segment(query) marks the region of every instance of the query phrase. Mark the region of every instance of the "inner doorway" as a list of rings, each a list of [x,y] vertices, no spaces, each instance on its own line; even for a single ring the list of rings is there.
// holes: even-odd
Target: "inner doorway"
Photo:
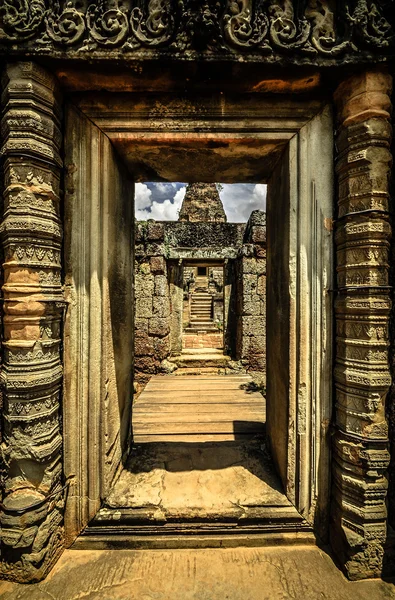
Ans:
[[[224,280],[224,262],[215,262],[195,263],[186,261],[183,267],[183,289],[184,293],[183,304],[183,350],[199,349],[224,350],[224,334],[225,310],[224,295],[225,291]]]

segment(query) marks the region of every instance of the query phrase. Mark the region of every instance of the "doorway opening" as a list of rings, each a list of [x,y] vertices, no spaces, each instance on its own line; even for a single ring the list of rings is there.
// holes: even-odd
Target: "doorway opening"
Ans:
[[[189,527],[198,521],[211,529],[220,522],[224,533],[254,522],[254,531],[273,532],[277,524],[284,533],[325,527],[329,479],[329,443],[324,423],[330,423],[331,391],[331,297],[332,233],[325,226],[332,213],[332,122],[330,108],[320,100],[300,101],[295,112],[291,96],[282,106],[281,118],[271,99],[237,98],[225,120],[223,97],[205,113],[211,124],[196,125],[197,112],[184,103],[183,128],[180,133],[175,122],[171,137],[172,113],[166,112],[166,130],[140,118],[142,108],[128,98],[117,130],[119,110],[126,97],[100,99],[96,97],[76,100],[80,110],[69,109],[67,154],[80,173],[93,175],[76,179],[72,201],[67,205],[66,260],[73,302],[68,315],[66,342],[65,429],[75,422],[76,411],[90,444],[73,445],[73,438],[85,439],[85,435],[67,436],[65,475],[76,472],[78,484],[68,506],[66,529],[71,533],[91,519],[84,538],[109,533],[117,522],[135,532],[138,524],[170,527],[175,536],[187,517]],[[237,281],[247,296],[267,291],[267,327],[252,301],[243,314],[237,314],[239,293],[225,292],[224,356],[232,356],[232,343],[249,353],[253,336],[265,341],[265,353],[255,355],[258,372],[267,357],[266,419],[261,413],[265,406],[261,391],[252,385],[250,373],[232,371],[234,365],[224,364],[221,372],[207,373],[194,388],[189,374],[176,375],[170,360],[183,355],[184,263],[209,267],[211,261],[223,261],[225,283]],[[268,182],[267,239],[266,220],[259,214],[252,215],[239,243],[232,242],[240,233],[239,223],[140,221],[132,228],[129,213],[130,179],[147,182],[147,173],[158,181],[175,181],[180,173],[191,183],[209,185],[214,181]],[[133,354],[136,368],[150,379],[132,406],[129,385]],[[280,502],[260,487],[255,497],[245,492],[252,489],[244,477],[250,474],[282,496]],[[229,257],[211,251],[206,241],[227,235]],[[140,304],[131,302],[133,295],[125,292],[134,271],[134,290],[142,290]],[[95,170],[97,148],[109,158],[107,170]],[[125,333],[125,322],[134,324],[134,349],[123,351],[133,338]],[[267,273],[258,273],[254,260],[265,259],[267,242]],[[87,305],[85,290],[95,285],[95,305]],[[219,475],[209,495],[201,498],[200,491],[210,491],[208,475]],[[82,468],[81,450],[89,455],[90,472]],[[216,406],[216,421],[207,412],[207,399]],[[125,242],[133,229],[135,256]],[[231,486],[225,494],[212,491],[220,483]],[[86,209],[84,204],[99,201],[101,211]],[[229,334],[235,326],[245,344],[240,347],[238,338]],[[80,371],[72,368],[75,356],[82,356]],[[133,420],[133,444],[126,438]],[[136,119],[124,117],[139,106]],[[165,454],[180,444],[177,454]],[[216,499],[227,499],[221,509]],[[236,355],[236,363],[248,360]],[[165,493],[179,489],[171,498]],[[105,118],[99,115],[105,104]]]
[[[221,351],[224,347],[224,324],[225,320],[224,285],[224,266],[223,262],[199,263],[184,263],[183,276],[184,299],[183,306],[183,350],[202,350],[207,349]]]

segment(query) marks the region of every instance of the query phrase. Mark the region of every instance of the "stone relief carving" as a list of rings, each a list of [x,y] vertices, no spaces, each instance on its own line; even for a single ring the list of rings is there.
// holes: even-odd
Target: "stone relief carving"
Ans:
[[[229,54],[239,51],[258,53],[272,56],[292,53],[293,57],[307,55],[312,61],[316,58],[328,58],[365,51],[382,53],[395,46],[395,38],[393,18],[381,2],[369,0],[350,0],[346,3],[335,0],[307,0],[298,3],[288,0],[206,0],[202,3],[195,0],[162,0],[118,1],[80,2],[68,0],[4,0],[0,8],[0,46],[12,43],[46,54],[63,49],[81,56],[86,51],[120,49],[125,59],[133,52],[162,51],[186,60],[193,52]]]
[[[0,576],[19,581],[37,581],[44,576],[62,550],[63,527],[62,442],[60,423],[60,387],[62,380],[60,346],[63,293],[61,283],[61,253],[62,231],[59,213],[60,147],[60,112],[54,79],[34,63],[15,63],[5,68],[3,80],[5,90],[2,97],[2,154],[4,169],[4,219],[0,228],[4,249],[4,341],[4,359],[1,375],[1,383],[4,400],[3,416],[5,425],[1,454],[9,476],[3,483],[0,517],[2,550],[0,565]],[[21,9],[26,4],[19,2]]]
[[[332,545],[344,564],[350,579],[381,575],[384,555],[383,543],[386,535],[386,508],[388,453],[388,427],[385,416],[385,398],[391,383],[388,361],[388,322],[391,304],[388,274],[391,228],[388,212],[391,126],[389,120],[389,96],[391,89],[391,78],[379,72],[369,72],[342,82],[335,94],[339,124],[337,142],[338,154],[336,167],[339,183],[339,216],[336,234],[338,283],[339,291],[336,302],[336,325],[337,347],[334,374],[336,389],[336,429],[334,437],[333,499],[332,512],[334,525],[331,531]],[[375,104],[369,101],[371,89],[375,91]],[[353,102],[357,93],[359,100],[358,109]],[[367,2],[360,2],[358,7],[367,6]]]
[[[165,0],[149,0],[148,4],[145,10],[139,7],[135,7],[131,12],[130,22],[131,30],[138,41],[144,45],[151,46],[158,46],[167,43],[171,38],[173,33],[174,23],[173,8],[172,3]],[[128,33],[126,28],[126,34]]]
[[[68,2],[62,11],[59,0],[54,2],[53,10],[47,12],[45,19],[46,31],[51,40],[57,44],[66,46],[70,46],[80,41],[85,33],[86,27],[84,14],[73,7],[72,3]]]

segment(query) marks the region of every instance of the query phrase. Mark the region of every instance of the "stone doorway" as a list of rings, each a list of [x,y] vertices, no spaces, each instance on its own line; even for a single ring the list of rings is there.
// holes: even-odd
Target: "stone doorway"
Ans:
[[[183,350],[224,350],[224,331],[225,315],[224,292],[224,264],[203,263],[191,264],[185,263],[183,272],[184,292],[183,317]]]
[[[121,107],[125,99],[111,94],[102,99],[100,95],[77,97],[68,109],[66,150],[70,179],[67,201],[66,253],[72,303],[68,314],[67,335],[86,370],[75,371],[68,341],[65,348],[66,378],[65,395],[66,473],[78,473],[77,484],[69,498],[66,513],[66,526],[69,543],[97,515],[93,528],[85,529],[85,541],[91,541],[120,535],[121,529],[116,529],[119,512],[99,513],[103,500],[109,496],[129,448],[131,396],[130,380],[133,334],[125,335],[125,324],[133,329],[133,311],[126,281],[132,281],[133,266],[129,242],[120,239],[133,229],[125,211],[129,173],[145,181],[148,167],[170,181],[177,179],[176,165],[190,181],[205,179],[231,181],[242,173],[246,181],[269,181],[268,228],[268,312],[267,345],[269,349],[267,369],[267,444],[285,496],[293,512],[282,520],[283,508],[279,507],[275,521],[284,532],[295,532],[304,527],[325,534],[327,527],[329,476],[329,441],[324,423],[329,424],[331,411],[331,300],[327,290],[332,286],[332,232],[326,225],[332,214],[332,122],[330,108],[320,99],[300,102],[292,98],[274,108],[270,100],[257,97],[247,108],[241,96],[232,107],[232,115],[243,115],[237,134],[231,121],[223,120],[223,101],[210,110],[210,123],[203,133],[196,135],[196,109],[187,103],[182,105],[184,133],[162,134],[153,120],[151,133],[141,137],[141,111],[150,110],[151,96],[140,99],[139,112],[135,119],[124,120],[125,109],[132,115],[134,103]],[[170,246],[167,253],[170,298],[182,288],[179,265],[186,256],[174,255]],[[92,313],[92,287],[90,291],[91,319],[82,318],[85,302],[82,285],[75,286],[76,279],[97,286],[97,310]],[[151,246],[160,245],[165,228],[161,223],[148,223],[144,235]],[[258,534],[273,534],[273,515],[256,524]],[[109,282],[116,273],[115,287],[101,290],[100,283],[105,277],[95,278],[105,265]],[[99,152],[105,156],[108,164],[106,177],[94,169]],[[154,285],[164,284],[163,265],[155,264]],[[168,116],[173,99],[155,98],[156,107],[165,106]],[[251,327],[258,326],[262,318],[251,316],[244,322]],[[102,248],[111,249],[112,259],[104,261]],[[96,198],[101,210],[85,210]],[[82,468],[84,452],[89,457],[90,469]],[[71,423],[75,429],[76,415],[80,432],[73,436],[70,431]],[[252,235],[259,235],[261,225],[252,225]],[[113,210],[120,217],[114,230]],[[82,173],[93,172],[89,180],[83,180]],[[246,276],[250,267],[247,255],[245,264]],[[182,314],[173,316],[182,326]],[[198,105],[207,101],[203,98],[193,100]],[[71,392],[76,386],[86,394]],[[98,369],[99,377],[95,380],[93,369]],[[121,321],[118,305],[123,302]],[[302,336],[304,353],[299,353]],[[77,177],[71,165],[78,165]],[[96,393],[89,381],[96,381]],[[136,253],[140,243],[136,233]],[[197,168],[196,152],[201,159]]]

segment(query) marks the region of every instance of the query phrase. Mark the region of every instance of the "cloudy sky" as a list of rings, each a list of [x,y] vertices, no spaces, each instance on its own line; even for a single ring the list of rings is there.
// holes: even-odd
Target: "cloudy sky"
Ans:
[[[149,219],[160,220],[177,220],[180,207],[185,194],[186,183],[137,183],[135,193],[135,215],[137,220],[145,220]],[[246,222],[252,211],[257,209],[266,210],[266,184],[223,184],[223,189],[219,192],[229,222]]]

